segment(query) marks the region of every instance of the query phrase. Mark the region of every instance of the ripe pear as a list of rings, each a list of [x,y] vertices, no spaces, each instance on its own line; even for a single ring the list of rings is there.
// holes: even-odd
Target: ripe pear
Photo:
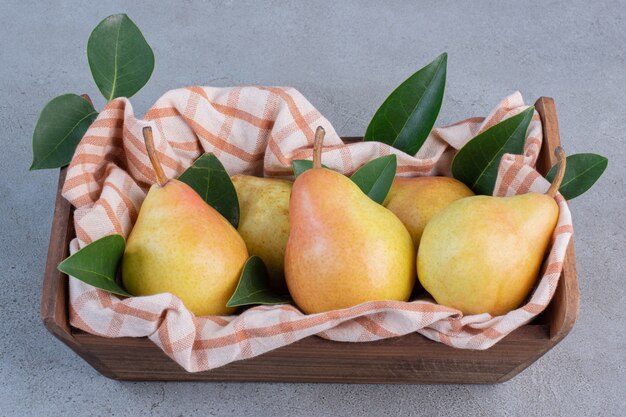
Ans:
[[[331,170],[321,167],[321,150],[324,132],[320,126],[316,133],[313,162],[313,168],[299,175],[294,183],[290,203],[290,218],[291,230],[285,254],[285,271],[289,292],[300,309],[308,314],[346,308],[368,301],[377,300],[408,300],[415,282],[415,255],[413,243],[407,230],[394,214],[368,197],[347,177]]]
[[[420,282],[439,304],[455,308],[466,314],[488,313],[494,316],[502,315],[518,307],[527,297],[535,282],[558,219],[559,209],[554,197],[562,180],[565,167],[564,153],[559,150],[559,173],[546,194],[532,193],[508,197],[475,196],[457,200],[432,218],[424,230],[417,256],[418,277]]]
[[[128,238],[122,264],[122,280],[127,290],[132,294],[138,296],[169,292],[180,298],[188,309],[198,316],[231,314],[236,309],[225,306],[236,288],[242,269],[248,257],[246,245],[233,226],[218,212],[207,204],[191,187],[180,181],[166,178],[157,159],[150,130],[146,127],[144,134],[149,155],[157,175],[158,184],[152,185],[142,205],[136,222]]]
[[[264,178],[242,175],[232,176],[232,181],[236,189],[240,208],[240,216],[238,230],[246,244],[250,255],[259,256],[264,262],[268,270],[270,287],[277,293],[286,294],[287,290],[284,275],[284,263],[285,251],[290,230],[289,223],[289,202],[293,182],[288,180]]]
[[[395,214],[401,220],[411,235],[414,245],[418,249],[424,228],[432,217],[453,202],[464,197],[475,195],[466,185],[455,179],[447,177],[426,177],[404,178],[398,177],[394,180],[388,195],[383,205]]]

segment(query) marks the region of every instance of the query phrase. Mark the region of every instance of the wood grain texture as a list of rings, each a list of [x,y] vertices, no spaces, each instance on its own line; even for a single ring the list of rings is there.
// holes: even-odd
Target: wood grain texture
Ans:
[[[47,329],[105,376],[122,380],[238,381],[307,382],[364,383],[494,383],[506,381],[527,367],[560,341],[571,329],[577,317],[579,297],[573,245],[568,248],[564,269],[556,294],[546,312],[531,324],[521,327],[488,350],[480,351],[456,349],[429,340],[418,334],[366,343],[346,343],[334,342],[313,336],[254,358],[229,364],[215,370],[197,373],[188,373],[168,357],[147,338],[124,338],[108,339],[86,333],[70,327],[67,314],[67,277],[55,268],[68,254],[68,245],[73,235],[71,206],[60,194],[66,170],[61,170],[42,295],[41,317]],[[540,98],[535,105],[542,118],[545,138],[538,164],[539,171],[545,175],[553,163],[553,149],[560,143],[554,101],[548,98]],[[343,138],[352,141],[358,138]]]
[[[521,364],[535,359],[536,352],[548,342],[548,327],[540,325],[528,325],[519,329],[488,350],[482,351],[460,350],[429,340],[418,334],[412,334],[396,338],[364,343],[347,343],[333,342],[314,336],[251,359],[232,363],[215,370],[197,373],[187,373],[147,338],[106,339],[78,331],[74,335],[76,340],[111,370],[115,379],[127,380],[237,381],[370,383],[495,383]]]
[[[550,338],[556,344],[561,340],[571,331],[578,316],[580,297],[573,243],[572,238],[567,249],[563,270],[555,295],[550,305],[544,314],[550,326]],[[538,171],[545,176],[557,160],[553,150],[561,144],[555,102],[552,98],[542,97],[536,102],[535,106],[542,119],[544,138],[542,145],[541,157],[537,165]]]
[[[52,331],[50,327],[57,327],[62,334],[70,334],[69,324],[67,318],[67,278],[57,268],[57,260],[66,258],[69,250],[70,232],[71,227],[69,223],[71,206],[61,195],[61,189],[66,177],[66,168],[62,168],[59,175],[58,186],[52,225],[43,285],[40,316],[45,325]]]

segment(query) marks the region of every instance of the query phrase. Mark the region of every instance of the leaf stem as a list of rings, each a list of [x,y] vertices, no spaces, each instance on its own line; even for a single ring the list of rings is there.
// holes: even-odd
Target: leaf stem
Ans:
[[[322,167],[321,157],[322,153],[323,142],[325,134],[325,130],[322,126],[318,126],[316,130],[315,135],[313,151],[313,169],[320,168]]]
[[[564,177],[566,168],[566,156],[565,152],[561,146],[557,146],[555,149],[555,155],[557,158],[558,169],[556,174],[549,188],[545,194],[551,197],[555,197],[556,194],[560,187]]]
[[[154,143],[152,130],[150,126],[143,127],[143,134],[147,152],[155,173],[158,185],[162,188],[168,181],[168,179],[164,172],[161,164],[158,157]]]

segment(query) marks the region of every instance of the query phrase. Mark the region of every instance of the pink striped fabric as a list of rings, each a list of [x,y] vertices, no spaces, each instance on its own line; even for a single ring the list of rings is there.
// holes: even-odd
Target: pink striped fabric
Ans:
[[[152,107],[143,120],[137,119],[127,98],[110,101],[89,129],[79,145],[69,168],[62,195],[76,207],[74,218],[76,237],[69,246],[72,253],[96,239],[114,233],[128,236],[147,190],[155,180],[142,140],[141,129],[148,125],[154,128],[156,145],[167,176],[176,177],[204,152],[214,152],[231,175],[243,173],[260,176],[291,177],[291,159],[311,159],[314,128],[320,124],[327,132],[323,154],[324,164],[349,175],[370,159],[391,153],[398,156],[398,175],[408,176],[449,174],[451,160],[457,150],[478,133],[526,108],[519,92],[508,96],[485,118],[473,118],[448,126],[434,129],[417,155],[411,156],[383,144],[374,142],[344,144],[328,121],[295,89],[280,87],[245,87],[229,88],[189,87],[168,92]],[[487,314],[464,316],[457,310],[435,304],[431,299],[408,302],[382,301],[369,302],[347,309],[306,316],[291,305],[254,307],[236,316],[195,317],[173,294],[161,294],[145,297],[119,298],[70,277],[70,319],[73,326],[103,337],[148,337],[170,357],[190,372],[212,369],[234,361],[250,358],[313,335],[333,340],[355,342],[370,341],[417,332],[433,340],[463,349],[486,349],[517,328],[528,322],[547,306],[556,289],[568,243],[573,232],[570,212],[564,198],[557,196],[560,214],[548,257],[535,290],[525,305],[503,316],[493,317]],[[495,195],[507,195],[546,190],[549,184],[533,168],[541,146],[542,134],[540,119],[536,113],[530,125],[523,156],[506,155],[501,161]]]

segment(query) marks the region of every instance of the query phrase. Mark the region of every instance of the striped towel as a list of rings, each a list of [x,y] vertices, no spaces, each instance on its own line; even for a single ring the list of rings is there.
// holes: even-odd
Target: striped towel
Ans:
[[[179,175],[204,152],[215,153],[229,173],[274,177],[291,177],[291,159],[311,159],[314,129],[320,124],[327,131],[323,153],[324,164],[340,172],[350,174],[371,159],[392,153],[397,155],[399,176],[449,175],[452,156],[470,139],[494,124],[527,108],[519,92],[507,96],[487,118],[473,118],[448,126],[434,129],[417,155],[412,156],[377,142],[343,143],[329,122],[297,91],[291,88],[250,86],[231,88],[191,87],[170,91],[158,100],[142,120],[135,118],[130,101],[121,97],[109,102],[80,142],[68,171],[62,194],[75,207],[74,220],[76,235],[70,245],[71,254],[102,236],[115,233],[128,236],[149,186],[156,181],[143,143],[141,131],[144,126],[153,126],[156,146],[166,174],[171,178]],[[236,316],[196,317],[172,294],[122,298],[94,288],[74,278],[70,278],[70,321],[73,326],[90,333],[107,337],[148,337],[170,357],[190,372],[212,369],[234,361],[250,358],[313,335],[337,341],[371,341],[417,332],[430,339],[463,349],[486,349],[545,309],[556,289],[569,240],[573,232],[570,212],[564,199],[557,195],[560,213],[548,256],[536,288],[527,304],[503,316],[493,317],[487,314],[464,316],[458,311],[426,300],[408,302],[386,301],[368,302],[351,308],[306,316],[291,305],[253,307]],[[541,146],[542,132],[539,116],[535,114],[529,128],[523,155],[505,155],[500,165],[495,195],[511,195],[532,191],[545,192],[549,184],[533,168]]]

